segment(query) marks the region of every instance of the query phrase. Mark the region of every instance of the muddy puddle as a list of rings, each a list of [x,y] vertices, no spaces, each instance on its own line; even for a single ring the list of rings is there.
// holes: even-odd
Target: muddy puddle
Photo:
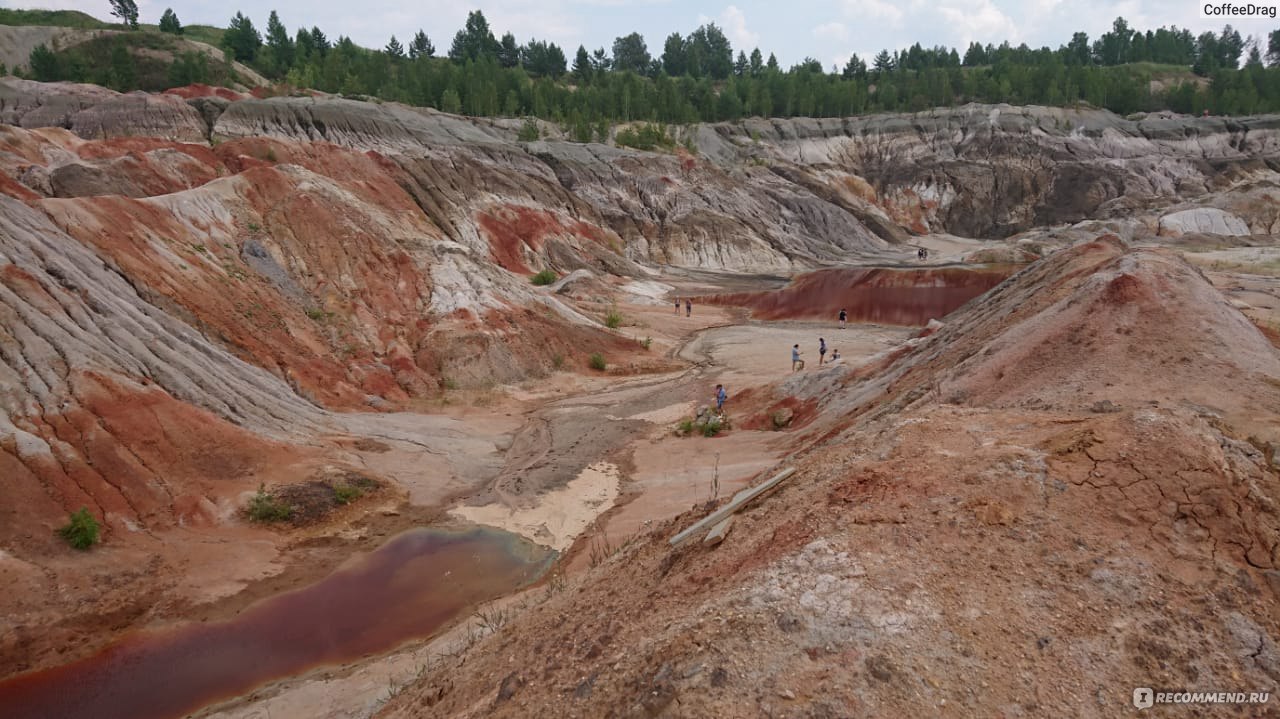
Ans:
[[[841,309],[847,310],[849,321],[913,326],[927,324],[930,319],[939,319],[995,286],[1014,273],[1020,266],[995,265],[970,267],[835,269],[822,270],[798,276],[787,286],[773,291],[714,295],[702,298],[705,303],[749,308],[753,317],[766,320],[795,319],[835,319]]]
[[[319,666],[346,662],[391,649],[411,639],[427,637],[465,609],[534,581],[550,564],[555,554],[511,534],[483,528],[458,531],[420,529],[402,533],[377,550],[342,567],[316,584],[258,602],[228,622],[192,623],[133,634],[95,655],[75,663],[0,681],[0,717],[34,719],[91,716],[97,719],[155,719],[181,716],[214,702],[238,696],[268,681],[294,675]]]

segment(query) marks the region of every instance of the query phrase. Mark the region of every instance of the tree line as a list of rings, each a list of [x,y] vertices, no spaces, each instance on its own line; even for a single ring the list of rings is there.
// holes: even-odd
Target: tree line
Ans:
[[[481,11],[472,11],[442,58],[423,29],[403,41],[393,35],[382,49],[361,48],[346,36],[332,40],[318,27],[302,28],[291,34],[273,9],[262,34],[244,13],[235,13],[220,41],[227,54],[278,83],[347,95],[368,96],[475,116],[531,116],[565,124],[576,139],[587,141],[602,134],[612,122],[635,120],[675,124],[732,120],[748,117],[835,117],[887,111],[913,111],[972,102],[1066,106],[1083,102],[1123,114],[1167,109],[1185,113],[1247,114],[1280,111],[1280,29],[1259,41],[1246,40],[1231,26],[1197,35],[1176,26],[1138,32],[1120,17],[1096,40],[1079,31],[1058,49],[971,43],[962,56],[956,48],[912,46],[904,50],[882,51],[868,62],[853,54],[843,67],[826,68],[810,57],[785,70],[772,54],[733,48],[721,28],[709,22],[687,34],[671,33],[654,56],[639,32],[616,38],[609,49],[578,47],[570,59],[557,44],[532,38],[522,44],[510,32],[497,39]],[[223,70],[184,56],[166,78],[175,84],[206,81]],[[42,47],[32,53],[31,70],[36,79],[74,79],[51,51]],[[180,34],[183,27],[171,8],[161,18],[161,31]],[[128,59],[115,53],[111,64],[125,64]]]

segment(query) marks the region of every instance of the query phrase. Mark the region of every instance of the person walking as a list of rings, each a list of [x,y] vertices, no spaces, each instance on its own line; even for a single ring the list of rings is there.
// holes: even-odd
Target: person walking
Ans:
[[[827,351],[827,346],[825,342],[825,339],[820,337],[819,343],[820,366],[824,364],[825,358]]]
[[[717,384],[715,397],[717,412],[718,414],[723,415],[723,410],[724,404],[727,399],[727,393],[722,384]]]
[[[847,314],[846,310],[842,308],[839,312],[839,317],[840,329],[845,329],[847,321]]]
[[[804,362],[801,358],[801,353],[799,348],[799,344],[794,344],[792,350],[792,362],[793,372],[804,368]]]
[[[692,304],[690,299],[686,299],[685,302],[686,317],[691,317],[691,312]]]
[[[680,311],[681,303],[681,299],[677,296],[674,303],[675,305],[675,310],[674,312],[677,317]]]

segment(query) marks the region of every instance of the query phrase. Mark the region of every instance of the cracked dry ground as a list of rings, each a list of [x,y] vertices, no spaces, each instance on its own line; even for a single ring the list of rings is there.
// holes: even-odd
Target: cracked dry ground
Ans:
[[[1280,406],[1278,352],[1193,270],[1167,252],[1130,249],[1111,238],[1061,251],[949,317],[945,328],[835,382],[815,374],[785,383],[792,394],[822,396],[817,420],[796,435],[799,448],[789,461],[798,471],[777,491],[739,515],[726,542],[712,549],[695,542],[673,550],[666,539],[710,510],[705,505],[652,529],[579,578],[548,586],[529,609],[461,656],[443,659],[389,705],[384,716],[775,717],[912,716],[1129,716],[1134,688],[1275,692],[1280,682],[1280,526],[1276,407]],[[1162,714],[1185,716],[1279,716],[1275,699],[1266,706],[1166,707]]]

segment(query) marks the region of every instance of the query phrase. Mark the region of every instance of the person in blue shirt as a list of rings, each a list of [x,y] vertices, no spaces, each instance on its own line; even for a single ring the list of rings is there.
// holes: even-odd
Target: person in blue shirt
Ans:
[[[794,344],[792,351],[792,358],[793,372],[804,368],[804,362],[801,358],[801,353],[798,344]]]
[[[727,399],[727,393],[722,384],[716,384],[716,393],[715,397],[716,401],[717,412],[723,415],[723,408],[724,404]]]

